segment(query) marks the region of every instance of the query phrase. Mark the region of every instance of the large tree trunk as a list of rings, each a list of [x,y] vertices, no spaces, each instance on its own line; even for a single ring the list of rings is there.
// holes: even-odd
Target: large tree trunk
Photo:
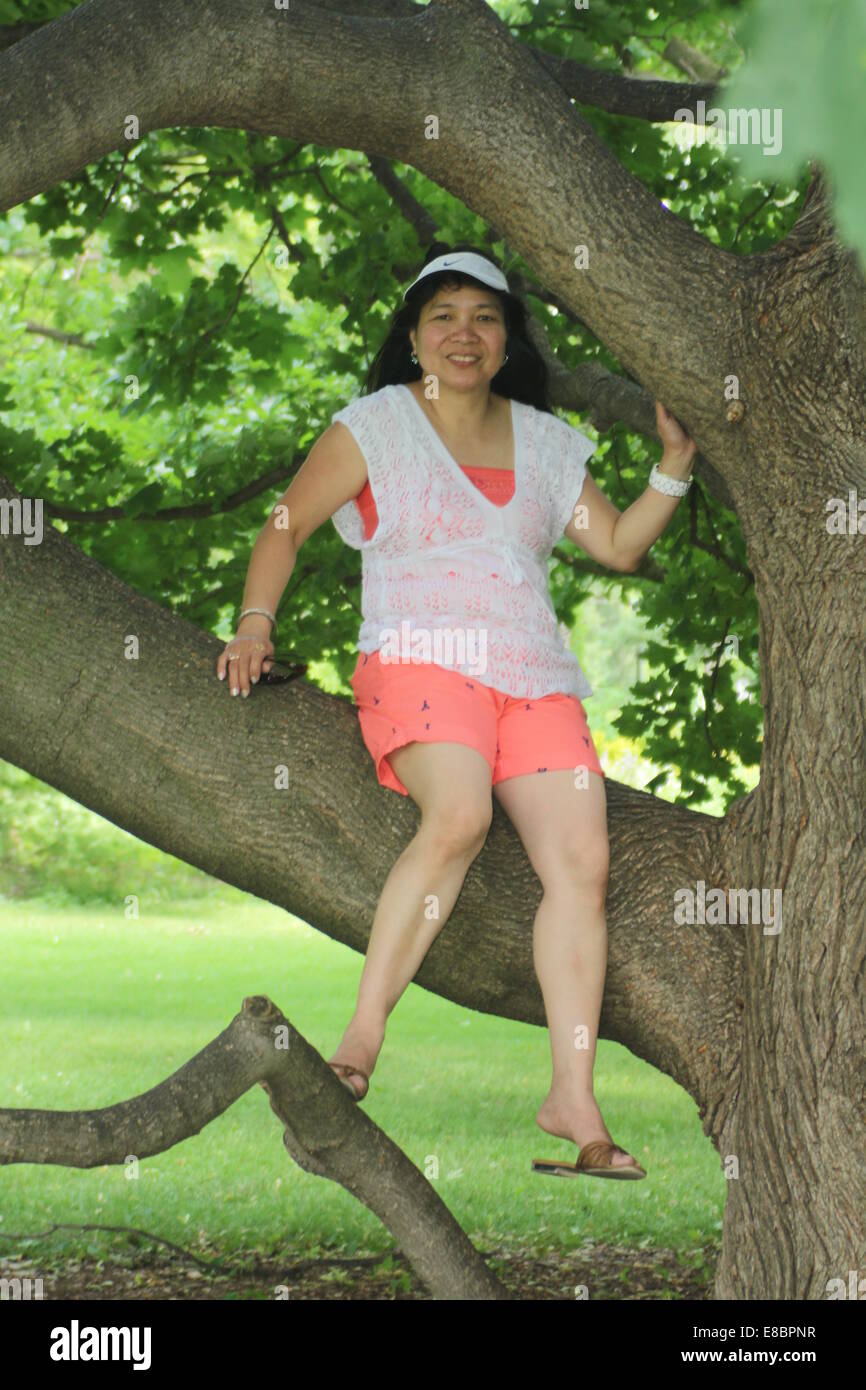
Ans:
[[[0,205],[10,207],[119,145],[125,113],[139,112],[143,131],[169,125],[234,125],[408,161],[489,220],[632,375],[682,419],[737,507],[759,603],[764,739],[760,786],[717,821],[608,781],[612,865],[608,902],[610,958],[601,1029],[676,1079],[698,1103],[706,1132],[731,1170],[717,1296],[824,1299],[828,1280],[866,1269],[864,962],[866,955],[863,536],[827,532],[827,499],[866,493],[866,295],[860,265],[836,242],[817,176],[794,232],[773,251],[746,259],[718,250],[673,217],[605,149],[566,96],[567,69],[537,61],[479,0],[444,0],[404,19],[406,4],[366,4],[360,18],[304,4],[257,24],[239,23],[235,0],[214,0],[179,40],[173,3],[98,0],[8,49],[0,58]],[[38,548],[13,535],[0,541],[0,754],[150,842],[299,915],[332,936],[363,951],[381,882],[418,822],[413,803],[379,793],[351,707],[299,682],[232,702],[212,675],[219,644],[139,597],[50,529]],[[470,1007],[541,1024],[544,1012],[531,961],[531,921],[540,890],[510,824],[497,807],[487,847],[471,869],[453,917],[418,972],[418,983]],[[782,891],[782,931],[767,935],[760,924],[678,926],[675,894],[703,883],[710,889]],[[86,71],[93,112],[86,122],[75,117]],[[724,386],[732,372],[739,381],[740,412],[731,410]],[[574,271],[573,247],[589,245],[589,270]],[[124,660],[126,634],[140,637],[140,659]],[[212,84],[211,71],[224,71],[231,46],[232,84]],[[440,114],[440,139],[424,138],[428,113]],[[288,766],[288,791],[274,787],[278,765]]]
[[[730,812],[729,885],[781,890],[782,929],[776,936],[745,927],[743,1029],[738,1094],[720,1152],[738,1159],[739,1177],[730,1181],[716,1294],[721,1297],[827,1298],[827,1280],[866,1270],[866,871],[866,631],[864,609],[866,506],[861,500],[860,534],[828,533],[829,499],[866,496],[865,293],[852,261],[828,236],[819,200],[813,197],[800,225],[797,250],[754,258],[749,287],[741,302],[740,378],[755,407],[757,440],[751,468],[727,472],[747,541],[760,612],[760,661],[765,723],[760,787]]]

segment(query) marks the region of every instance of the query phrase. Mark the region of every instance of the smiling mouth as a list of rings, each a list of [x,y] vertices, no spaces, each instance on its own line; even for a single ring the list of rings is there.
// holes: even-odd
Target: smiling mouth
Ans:
[[[447,360],[454,360],[465,363],[480,360],[480,356],[473,354],[450,354]]]

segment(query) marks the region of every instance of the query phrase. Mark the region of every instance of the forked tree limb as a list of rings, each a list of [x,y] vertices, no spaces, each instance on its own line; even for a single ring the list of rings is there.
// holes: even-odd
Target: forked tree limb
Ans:
[[[486,1265],[433,1187],[394,1142],[356,1105],[323,1059],[266,996],[252,996],[223,1032],[162,1083],[129,1100],[96,1110],[0,1109],[0,1164],[47,1163],[78,1168],[124,1163],[165,1151],[199,1132],[254,1085],[260,1083],[284,1129],[284,1146],[302,1169],[339,1183],[380,1218],[435,1299],[509,1299],[513,1297]]]

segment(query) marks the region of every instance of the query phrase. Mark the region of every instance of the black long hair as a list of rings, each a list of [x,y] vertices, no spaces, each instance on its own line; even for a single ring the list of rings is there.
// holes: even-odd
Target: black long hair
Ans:
[[[412,348],[408,330],[416,330],[422,308],[445,285],[458,287],[467,284],[491,290],[466,272],[444,269],[428,275],[409,292],[406,299],[394,310],[385,339],[369,367],[361,395],[371,394],[387,385],[405,383],[422,378],[421,364],[411,362]],[[548,397],[548,373],[544,362],[527,331],[526,311],[521,301],[513,294],[493,289],[502,304],[505,321],[507,361],[489,383],[498,395],[527,403],[542,411],[553,413]],[[438,256],[465,251],[479,254],[501,269],[499,263],[489,251],[464,242],[453,244],[437,241],[430,245],[420,269]]]

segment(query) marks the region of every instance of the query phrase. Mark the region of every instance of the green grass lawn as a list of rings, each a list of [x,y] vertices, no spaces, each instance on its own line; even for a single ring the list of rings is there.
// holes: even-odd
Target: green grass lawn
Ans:
[[[542,1177],[529,1169],[533,1156],[576,1157],[576,1147],[543,1134],[533,1118],[550,1082],[547,1030],[474,1013],[411,985],[393,1012],[364,1109],[424,1172],[439,1162],[434,1186],[478,1247],[518,1245],[566,1250],[590,1240],[694,1250],[720,1237],[725,1185],[716,1154],[702,1133],[695,1103],[677,1084],[611,1041],[598,1044],[596,1094],[614,1139],[640,1158],[649,1179],[633,1183]],[[334,1051],[353,1008],[362,957],[271,906],[229,889],[224,898],[174,903],[170,910],[126,920],[121,909],[57,909],[31,901],[0,904],[3,1015],[0,1107],[67,1109],[104,1107],[147,1090],[186,1062],[230,1022],[247,994],[267,994],[324,1058]],[[0,1233],[32,1233],[56,1221],[139,1226],[192,1250],[205,1245],[226,1251],[380,1251],[393,1245],[390,1233],[340,1186],[307,1174],[292,1163],[281,1142],[280,1126],[257,1086],[202,1132],[169,1152],[142,1160],[138,1180],[129,1180],[120,1166],[82,1171],[47,1165],[0,1167]],[[50,1241],[51,1252],[103,1253],[122,1238],[60,1231]],[[0,1239],[0,1259],[11,1245]]]

